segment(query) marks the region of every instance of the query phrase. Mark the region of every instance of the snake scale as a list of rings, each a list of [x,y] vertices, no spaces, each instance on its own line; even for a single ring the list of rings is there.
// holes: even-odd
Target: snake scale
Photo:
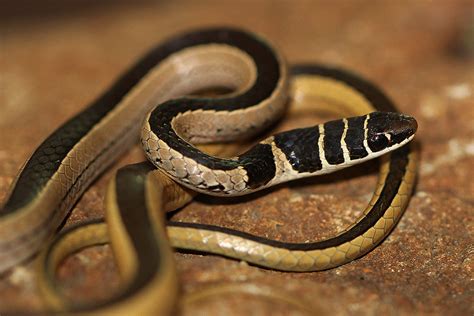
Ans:
[[[409,144],[418,128],[415,119],[397,112],[392,102],[373,84],[347,71],[320,65],[300,65],[288,69],[282,57],[266,40],[252,33],[230,28],[215,28],[182,34],[159,45],[138,61],[92,104],[53,132],[36,150],[22,169],[12,187],[11,193],[0,212],[0,272],[4,272],[35,255],[54,234],[76,202],[92,181],[135,142],[139,136],[149,162],[122,167],[109,185],[106,196],[106,219],[77,225],[59,234],[39,256],[38,285],[55,310],[106,313],[170,313],[174,308],[177,295],[177,284],[170,246],[224,255],[273,269],[288,271],[317,271],[339,266],[365,254],[383,240],[397,223],[407,205],[415,181],[416,153]],[[169,221],[164,223],[163,212],[174,210],[188,203],[198,192],[223,196],[243,195],[294,179],[333,172],[381,156],[378,184],[371,200],[359,220],[338,235],[324,240],[305,243],[290,243],[268,239],[219,226]],[[111,244],[123,282],[121,292],[103,304],[79,305],[64,298],[56,289],[55,269],[69,253],[88,246],[107,242]],[[329,108],[348,117],[309,127],[280,133],[265,139],[243,153],[229,158],[220,158],[200,149],[199,144],[255,137],[284,115],[289,95],[293,99],[306,98],[314,102],[316,108]],[[191,97],[194,92],[216,87],[232,90],[231,94],[215,97]]]

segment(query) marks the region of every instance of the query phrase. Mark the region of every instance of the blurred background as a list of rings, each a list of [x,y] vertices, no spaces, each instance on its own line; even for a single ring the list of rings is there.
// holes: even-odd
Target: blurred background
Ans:
[[[473,314],[472,297],[473,247],[474,157],[474,1],[448,0],[422,1],[374,1],[352,0],[330,1],[281,0],[191,1],[111,1],[75,0],[13,1],[0,0],[0,201],[4,200],[19,168],[37,145],[60,124],[83,108],[110,85],[117,76],[156,43],[183,31],[209,26],[228,25],[241,27],[262,34],[279,48],[289,63],[316,62],[347,68],[372,80],[392,98],[402,112],[415,116],[419,124],[417,139],[421,147],[421,164],[416,192],[400,223],[384,243],[363,258],[338,268],[316,273],[282,273],[258,268],[239,262],[215,256],[184,254],[175,254],[183,293],[191,293],[221,284],[247,284],[273,289],[317,312],[341,315],[386,313],[405,315],[428,313],[462,315]],[[291,241],[315,240],[333,235],[354,221],[366,204],[376,180],[376,168],[366,166],[360,171],[346,174],[348,179],[312,180],[279,188],[268,194],[221,206],[204,198],[185,208],[176,217],[183,220],[213,223],[272,238]],[[66,293],[78,300],[101,300],[117,289],[118,281],[110,249],[105,246],[87,250],[67,260],[59,271]],[[231,315],[302,315],[306,313],[291,303],[240,293],[223,295],[181,309],[184,315],[226,314]],[[0,277],[0,315],[4,311],[37,311],[44,307],[37,294],[32,263],[27,263]],[[102,195],[112,169],[86,193],[70,216],[68,224],[102,216]],[[139,149],[135,149],[118,164],[143,159]],[[301,127],[301,118],[291,118],[281,129]]]

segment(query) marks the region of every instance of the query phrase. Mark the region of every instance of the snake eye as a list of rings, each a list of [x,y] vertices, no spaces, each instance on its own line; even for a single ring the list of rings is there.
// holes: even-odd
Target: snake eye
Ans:
[[[390,138],[388,137],[384,134],[375,134],[374,136],[369,139],[369,145],[370,149],[374,152],[380,151],[387,148],[389,146],[390,142]]]

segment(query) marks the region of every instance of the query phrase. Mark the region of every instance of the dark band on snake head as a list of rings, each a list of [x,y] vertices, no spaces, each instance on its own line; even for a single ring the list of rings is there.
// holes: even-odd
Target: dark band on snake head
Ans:
[[[326,159],[329,164],[334,165],[343,164],[344,160],[343,150],[341,146],[341,139],[343,135],[344,131],[345,125],[343,120],[338,120],[336,121],[332,121],[327,123],[323,125],[324,131],[324,140],[323,147]],[[349,133],[350,137],[345,137],[345,139],[353,137]]]
[[[365,120],[362,116],[349,121],[348,124],[348,130],[352,136],[345,138],[345,142],[348,148],[350,157],[352,159],[360,159],[366,157],[368,153],[363,143],[365,138],[364,131],[364,126]]]
[[[312,173],[322,169],[322,165],[319,153],[319,150],[314,150],[317,146],[320,135],[319,130],[313,127],[305,128],[293,130],[292,132],[286,132],[280,133],[274,136],[274,141],[284,154],[294,170],[301,173],[308,172]]]

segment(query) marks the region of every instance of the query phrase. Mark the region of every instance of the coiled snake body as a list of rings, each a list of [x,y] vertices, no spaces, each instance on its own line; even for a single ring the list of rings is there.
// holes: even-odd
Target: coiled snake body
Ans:
[[[177,292],[175,273],[162,218],[162,212],[181,207],[192,199],[196,191],[216,195],[242,195],[293,179],[327,173],[383,155],[382,160],[378,184],[370,203],[359,220],[335,237],[311,243],[287,243],[263,238],[222,227],[193,223],[167,222],[167,233],[171,246],[220,254],[274,269],[292,271],[312,271],[326,269],[346,263],[370,251],[391,231],[406,207],[415,180],[416,156],[407,144],[413,137],[417,127],[413,118],[397,113],[392,103],[372,84],[346,71],[315,65],[298,66],[291,69],[291,83],[283,60],[266,41],[247,32],[231,29],[210,29],[186,34],[164,43],[148,53],[92,105],[59,128],[38,147],[17,178],[9,198],[0,212],[0,272],[34,255],[54,232],[90,182],[134,142],[141,130],[141,141],[148,158],[160,171],[145,163],[125,167],[119,170],[109,186],[106,198],[106,224],[102,221],[78,225],[59,235],[40,256],[39,284],[47,299],[59,310],[97,311],[115,313],[170,312]],[[54,276],[56,267],[67,254],[86,246],[110,241],[124,282],[124,290],[105,305],[94,306],[76,306],[55,291]],[[289,85],[293,98],[313,96],[324,106],[338,105],[337,110],[351,117],[277,134],[262,141],[241,155],[227,159],[211,156],[194,146],[201,143],[222,142],[255,136],[284,114]],[[208,88],[217,86],[235,90],[231,95],[217,98],[175,98]]]

